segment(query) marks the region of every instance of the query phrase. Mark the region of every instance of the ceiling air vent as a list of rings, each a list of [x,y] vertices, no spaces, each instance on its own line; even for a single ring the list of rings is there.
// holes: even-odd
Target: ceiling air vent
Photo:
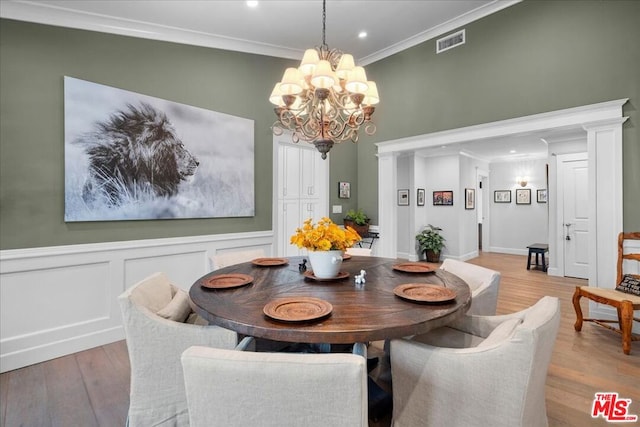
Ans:
[[[465,43],[465,29],[458,31],[442,38],[438,39],[436,43],[436,53],[440,53],[458,46]]]

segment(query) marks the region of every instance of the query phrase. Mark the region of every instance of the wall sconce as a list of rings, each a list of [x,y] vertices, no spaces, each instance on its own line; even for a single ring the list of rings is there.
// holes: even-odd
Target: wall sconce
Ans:
[[[521,187],[525,187],[528,183],[529,177],[527,176],[523,176],[525,177],[518,176],[517,178],[516,176],[516,181]]]

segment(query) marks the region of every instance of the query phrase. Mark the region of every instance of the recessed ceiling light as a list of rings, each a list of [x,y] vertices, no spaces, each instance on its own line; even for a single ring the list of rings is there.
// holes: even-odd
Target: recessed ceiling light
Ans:
[[[361,31],[358,35],[359,38],[362,39],[363,39],[367,37],[367,32],[365,31]]]
[[[510,150],[510,153],[513,154],[517,152],[516,150]]]
[[[256,8],[258,5],[258,1],[254,0],[252,1],[246,1],[246,5],[251,8]]]

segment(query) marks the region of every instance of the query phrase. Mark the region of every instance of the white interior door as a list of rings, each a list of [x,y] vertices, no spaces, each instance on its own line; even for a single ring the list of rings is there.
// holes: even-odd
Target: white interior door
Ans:
[[[589,274],[589,255],[588,250],[589,246],[588,207],[588,162],[586,154],[572,157],[562,161],[563,203],[564,261],[565,276],[587,279]]]
[[[274,208],[273,217],[275,256],[297,256],[305,253],[290,243],[290,236],[294,234],[296,229],[302,225],[305,219],[310,218],[316,221],[323,216],[328,216],[329,196],[329,159],[322,160],[321,155],[313,146],[305,143],[294,144],[290,142],[290,136],[274,136]]]

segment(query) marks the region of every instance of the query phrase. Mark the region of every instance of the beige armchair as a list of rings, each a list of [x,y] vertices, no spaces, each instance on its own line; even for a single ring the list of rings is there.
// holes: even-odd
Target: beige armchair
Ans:
[[[263,249],[251,249],[251,250],[227,252],[215,255],[210,258],[213,270],[220,269],[232,265],[252,261],[253,259],[265,257],[265,253]]]
[[[347,248],[345,252],[350,255],[355,256],[371,256],[372,251],[373,250],[369,248],[352,247],[348,248]]]
[[[182,361],[191,427],[240,427],[253,426],[270,427],[293,426],[318,427],[355,427],[368,425],[367,404],[367,384],[366,361],[360,355],[342,353],[320,354],[243,352],[194,346],[183,352]]]
[[[180,356],[184,350],[193,345],[203,345],[231,349],[236,346],[238,338],[236,333],[216,326],[207,326],[205,321],[192,312],[187,293],[173,285],[164,273],[156,273],[134,285],[118,297],[122,313],[131,368],[130,404],[127,424],[132,427],[165,426],[188,426],[188,414]]]
[[[496,311],[499,286],[501,275],[499,272],[490,269],[465,262],[452,259],[445,259],[440,268],[453,274],[463,279],[469,286],[471,290],[472,304],[466,315],[484,315],[486,316],[495,315]]]
[[[403,339],[391,341],[391,361],[393,384],[393,427],[432,426],[464,427],[477,426],[534,427],[548,425],[545,401],[545,382],[560,319],[560,306],[557,298],[546,296],[533,306],[520,312],[502,316],[467,316],[453,328],[441,328],[422,336],[426,343]]]

